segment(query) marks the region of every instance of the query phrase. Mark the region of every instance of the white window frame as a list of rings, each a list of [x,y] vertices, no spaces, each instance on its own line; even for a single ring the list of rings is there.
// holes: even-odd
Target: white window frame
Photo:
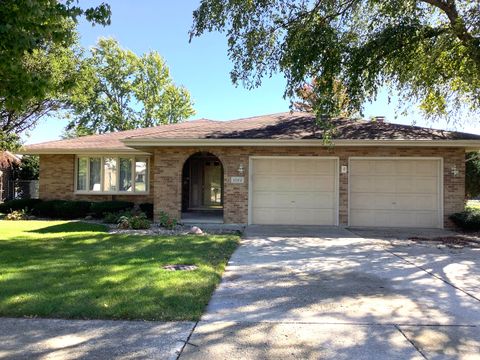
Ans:
[[[150,157],[146,155],[118,154],[104,154],[100,155],[96,154],[87,154],[83,155],[75,155],[74,194],[95,195],[144,195],[149,194],[150,188]],[[105,158],[114,158],[117,163],[116,189],[120,189],[120,158],[127,158],[132,160],[132,191],[103,191],[104,185],[104,172]],[[89,190],[90,186],[90,158],[101,158],[101,174],[100,181],[102,191],[97,191]],[[136,159],[146,159],[146,164],[145,191],[135,191],[136,165]],[[86,185],[87,190],[77,190],[79,158],[88,158],[87,164]]]

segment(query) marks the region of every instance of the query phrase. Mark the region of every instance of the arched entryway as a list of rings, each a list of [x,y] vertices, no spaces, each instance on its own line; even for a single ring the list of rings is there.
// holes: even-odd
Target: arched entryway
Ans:
[[[182,173],[182,220],[184,223],[189,222],[223,222],[223,166],[218,157],[211,153],[207,152],[197,152],[189,157],[184,163]]]

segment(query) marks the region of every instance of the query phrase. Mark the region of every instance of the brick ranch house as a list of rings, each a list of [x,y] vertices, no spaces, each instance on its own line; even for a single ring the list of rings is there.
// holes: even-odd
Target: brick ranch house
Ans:
[[[110,200],[129,200],[137,203],[152,202],[156,217],[162,210],[186,222],[191,218],[238,224],[283,224],[361,226],[429,227],[441,228],[450,226],[448,215],[463,210],[465,189],[465,152],[480,149],[480,136],[376,121],[334,120],[333,142],[326,144],[322,139],[322,131],[317,128],[314,115],[289,112],[229,121],[195,120],[182,123],[30,145],[24,149],[24,153],[40,155],[40,197],[44,199]]]

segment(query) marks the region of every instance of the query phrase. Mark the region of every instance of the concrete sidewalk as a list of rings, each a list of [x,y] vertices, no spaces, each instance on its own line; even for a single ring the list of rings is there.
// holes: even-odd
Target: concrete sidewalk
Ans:
[[[221,284],[210,301],[207,311],[196,327],[180,359],[319,359],[473,359],[480,358],[480,301],[474,297],[479,285],[473,281],[465,289],[423,268],[414,262],[415,248],[411,247],[410,260],[396,254],[401,251],[379,237],[365,239],[345,229],[321,227],[256,227],[247,228],[246,236],[230,261]],[[464,270],[463,278],[480,278],[480,259],[465,249],[471,266]],[[456,254],[442,254],[443,267],[458,263]],[[433,257],[438,255],[433,248]]]
[[[32,319],[0,318],[0,359],[128,359],[160,359],[171,360],[176,359],[192,330],[194,323],[188,322],[152,322],[130,321],[78,320]]]

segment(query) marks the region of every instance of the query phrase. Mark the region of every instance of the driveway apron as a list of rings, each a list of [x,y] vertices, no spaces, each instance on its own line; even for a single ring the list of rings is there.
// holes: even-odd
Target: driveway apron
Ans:
[[[191,335],[181,355],[181,359],[219,359],[234,358],[257,359],[319,359],[409,359],[480,358],[480,301],[475,296],[474,281],[465,289],[416,264],[413,248],[408,254],[409,258],[403,257],[385,241],[360,237],[347,230],[334,227],[285,227],[251,226],[247,230],[241,245],[232,256],[221,283],[211,299],[206,312]],[[468,259],[480,265],[479,259],[471,255]],[[444,259],[448,264],[456,260],[453,255],[450,260]],[[469,269],[480,268],[471,265]]]

